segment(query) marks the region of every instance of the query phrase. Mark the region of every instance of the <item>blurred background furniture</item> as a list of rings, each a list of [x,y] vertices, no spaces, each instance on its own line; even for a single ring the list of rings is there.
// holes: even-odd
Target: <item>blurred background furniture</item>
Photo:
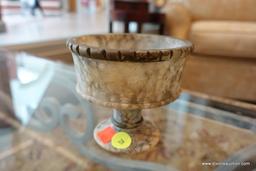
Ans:
[[[183,87],[187,89],[208,93],[213,95],[229,97],[243,100],[256,102],[256,0],[206,0],[184,0],[177,3],[169,1],[164,10],[166,13],[166,31],[169,35],[180,38],[188,39],[194,43],[194,52],[188,61],[184,72]]]
[[[7,31],[6,30],[6,28],[4,22],[2,20],[2,14],[1,5],[0,6],[0,33],[3,32]],[[0,2],[1,3],[1,0]]]
[[[149,1],[141,0],[113,0],[111,4],[112,8],[110,12],[109,31],[111,34],[113,31],[113,22],[115,21],[119,21],[124,23],[124,31],[125,33],[129,33],[129,23],[132,22],[136,22],[137,24],[137,33],[141,33],[143,29],[143,23],[151,23],[159,25],[158,33],[163,35],[164,31],[165,14],[164,16],[164,14],[157,11],[150,11],[150,5],[151,5]]]

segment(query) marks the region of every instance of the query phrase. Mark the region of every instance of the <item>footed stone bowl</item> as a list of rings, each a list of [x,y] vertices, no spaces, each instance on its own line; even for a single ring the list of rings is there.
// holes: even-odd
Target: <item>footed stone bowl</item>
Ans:
[[[77,91],[81,96],[90,101],[104,106],[114,108],[114,110],[112,118],[99,123],[94,132],[94,137],[97,143],[102,147],[112,152],[140,152],[151,148],[157,144],[160,135],[158,129],[150,122],[144,121],[141,113],[141,109],[158,107],[169,103],[173,101],[179,96],[180,90],[181,77],[186,58],[192,50],[192,44],[188,41],[173,38],[165,36],[138,34],[105,34],[101,35],[89,35],[73,38],[67,41],[67,45],[72,54],[77,76]],[[121,133],[127,136],[119,137],[120,144],[115,143],[116,134]],[[122,146],[126,142],[126,147]]]

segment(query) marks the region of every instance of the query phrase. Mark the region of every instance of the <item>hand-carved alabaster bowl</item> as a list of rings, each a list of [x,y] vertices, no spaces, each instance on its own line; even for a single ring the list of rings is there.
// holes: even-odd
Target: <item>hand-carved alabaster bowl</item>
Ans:
[[[180,90],[181,75],[185,62],[186,56],[192,51],[192,44],[189,42],[164,36],[137,34],[105,34],[103,35],[88,35],[68,40],[67,45],[72,53],[77,76],[77,91],[81,96],[90,101],[104,106],[114,108],[112,118],[103,121],[97,125],[94,131],[94,138],[99,145],[105,149],[112,152],[141,152],[152,148],[158,143],[160,135],[159,131],[155,125],[148,121],[144,120],[141,114],[142,109],[158,107],[174,101],[178,97]]]

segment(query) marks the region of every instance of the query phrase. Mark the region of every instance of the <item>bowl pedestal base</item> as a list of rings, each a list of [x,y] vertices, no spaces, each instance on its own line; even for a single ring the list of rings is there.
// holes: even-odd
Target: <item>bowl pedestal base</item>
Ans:
[[[141,114],[141,110],[118,110],[114,109],[113,112],[112,118],[103,121],[98,124],[94,130],[94,138],[98,145],[104,149],[111,152],[118,153],[137,153],[149,150],[153,148],[158,142],[160,137],[160,133],[157,127],[153,125],[150,121],[144,120]]]

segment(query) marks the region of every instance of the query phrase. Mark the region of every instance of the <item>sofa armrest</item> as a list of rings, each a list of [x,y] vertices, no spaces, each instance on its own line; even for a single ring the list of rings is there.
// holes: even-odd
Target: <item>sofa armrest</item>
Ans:
[[[183,38],[183,39],[188,37],[188,33],[191,25],[191,17],[190,13],[185,6],[180,3],[172,3],[170,2],[166,4],[166,5],[163,9],[163,11],[166,15],[165,30],[166,34],[179,38]]]

